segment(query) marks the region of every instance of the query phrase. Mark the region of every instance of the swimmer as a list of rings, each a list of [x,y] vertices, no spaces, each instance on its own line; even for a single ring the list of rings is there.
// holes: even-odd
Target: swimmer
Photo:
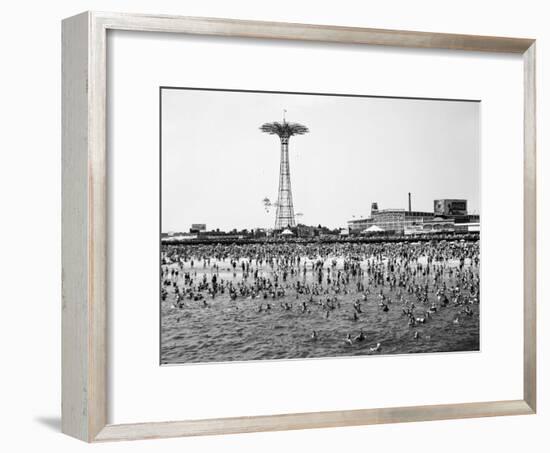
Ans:
[[[364,335],[363,329],[361,329],[359,334],[356,336],[354,340],[357,342],[361,342],[365,340],[366,338],[365,333]]]
[[[351,346],[352,346],[353,342],[352,341],[351,335],[352,334],[348,333],[346,339],[344,341],[346,345]]]
[[[371,347],[370,350],[370,352],[377,352],[381,350],[381,343],[376,343],[378,344],[374,347]]]

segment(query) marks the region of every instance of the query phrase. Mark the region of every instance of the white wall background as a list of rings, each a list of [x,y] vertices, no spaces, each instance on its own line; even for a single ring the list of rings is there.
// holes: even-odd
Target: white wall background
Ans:
[[[547,452],[550,444],[550,392],[547,387],[550,376],[550,312],[544,303],[550,288],[543,278],[550,270],[550,249],[543,233],[548,230],[550,209],[544,202],[548,194],[550,167],[545,156],[550,100],[547,88],[549,75],[546,69],[550,44],[549,12],[544,1],[525,0],[521,2],[465,0],[455,2],[431,0],[333,1],[280,0],[273,2],[208,0],[171,2],[166,0],[115,0],[42,2],[22,0],[3,5],[0,35],[2,62],[0,73],[0,187],[2,215],[0,225],[0,342],[2,371],[0,375],[0,443],[3,451],[34,451],[38,449],[61,452],[77,452],[92,449],[99,451],[250,451],[314,450],[318,452],[346,449],[433,451],[459,452],[492,450],[502,452],[528,451]],[[477,34],[532,37],[537,39],[539,182],[539,411],[536,416],[495,418],[332,429],[109,444],[90,446],[60,434],[60,199],[60,119],[61,19],[87,9],[222,17]]]

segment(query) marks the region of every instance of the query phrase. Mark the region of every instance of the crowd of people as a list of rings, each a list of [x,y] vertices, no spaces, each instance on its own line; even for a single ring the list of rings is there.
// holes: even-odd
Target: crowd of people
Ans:
[[[192,308],[210,310],[221,307],[253,311],[258,317],[280,310],[298,316],[314,315],[329,320],[334,316],[347,317],[352,325],[365,318],[366,308],[375,306],[382,317],[389,312],[398,311],[404,325],[412,329],[413,339],[419,339],[421,334],[418,327],[431,322],[442,311],[453,310],[453,325],[460,325],[463,318],[474,316],[479,310],[472,309],[479,304],[479,241],[455,241],[434,242],[299,244],[221,244],[201,245],[195,244],[163,245],[161,252],[161,298],[166,309],[179,313]],[[368,336],[361,327],[360,332],[346,331],[340,336],[341,342],[351,347],[355,344],[365,342]],[[304,333],[312,343],[318,341],[321,334],[315,329]],[[373,353],[383,351],[384,345],[376,340],[368,350]]]

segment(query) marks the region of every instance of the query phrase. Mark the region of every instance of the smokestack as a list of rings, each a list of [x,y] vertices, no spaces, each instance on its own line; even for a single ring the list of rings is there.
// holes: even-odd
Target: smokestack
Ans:
[[[408,196],[408,211],[411,212],[411,194],[409,191]]]

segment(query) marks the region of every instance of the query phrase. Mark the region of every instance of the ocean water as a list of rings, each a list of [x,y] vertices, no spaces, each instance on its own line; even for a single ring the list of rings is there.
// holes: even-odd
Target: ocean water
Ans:
[[[288,277],[284,285],[288,286],[285,297],[239,297],[232,301],[228,291],[213,298],[206,291],[202,292],[205,301],[184,299],[184,306],[178,309],[173,284],[160,283],[167,292],[165,300],[161,301],[161,337],[160,358],[161,364],[184,364],[189,363],[312,358],[371,355],[469,351],[479,351],[480,330],[478,301],[467,304],[474,314],[468,315],[463,312],[464,305],[449,304],[438,308],[424,324],[409,325],[397,293],[399,289],[405,298],[417,305],[413,310],[415,317],[424,317],[432,302],[437,302],[434,285],[430,283],[427,304],[420,305],[413,294],[408,294],[403,288],[392,290],[386,285],[368,284],[370,292],[361,303],[361,312],[355,320],[353,303],[363,295],[357,292],[355,279],[345,286],[347,293],[335,294],[340,306],[329,310],[317,303],[333,295],[313,296],[314,302],[308,303],[306,312],[301,309],[302,301],[308,301],[310,295],[298,294],[292,287],[297,281],[304,282],[301,271],[298,276]],[[235,285],[243,282],[243,272],[240,266],[241,258],[234,272],[229,259],[212,259],[209,263],[195,259],[192,267],[190,260],[177,264],[166,264],[164,268],[179,268],[179,276],[172,281],[180,288],[185,288],[184,273],[188,271],[196,284],[206,275],[208,283],[216,272],[218,281],[231,282]],[[334,271],[344,268],[344,260],[339,256],[329,256],[324,260],[326,268],[335,259]],[[260,275],[271,278],[277,269],[265,264],[256,266]],[[379,306],[379,290],[391,301],[386,312]],[[361,330],[365,333],[365,341],[353,341],[351,345],[345,340],[349,333],[354,339]],[[448,276],[446,272],[443,279],[449,288],[457,285],[456,275]],[[468,258],[463,266],[479,276],[479,268]],[[445,269],[456,268],[459,264],[458,259],[448,259]],[[310,284],[317,280],[316,274],[308,271],[304,281]],[[426,257],[420,256],[414,266],[426,267]],[[421,271],[415,281],[420,284],[433,275],[423,276]],[[369,258],[361,260],[361,268],[366,269]],[[310,263],[316,260],[303,256],[301,261]],[[251,284],[255,281],[250,274],[245,282]],[[313,330],[317,333],[316,339],[311,338]],[[368,282],[368,276],[364,276],[363,282]],[[272,308],[266,311],[267,302]],[[373,350],[379,342],[379,350]],[[217,263],[218,269],[211,267]]]

